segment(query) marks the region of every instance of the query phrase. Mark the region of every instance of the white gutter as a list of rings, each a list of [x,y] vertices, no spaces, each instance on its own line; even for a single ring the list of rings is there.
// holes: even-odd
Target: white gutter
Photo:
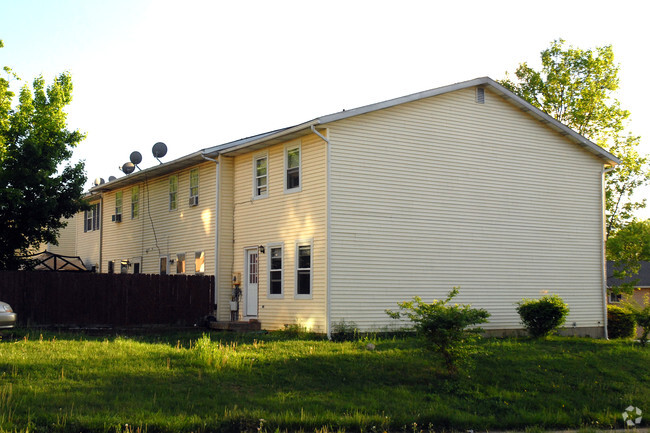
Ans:
[[[262,137],[249,141],[243,140],[242,144],[235,145],[221,149],[218,146],[214,148],[214,152],[218,152],[220,154],[224,154],[232,152],[257,144],[266,142],[271,140],[278,139],[290,134],[302,131],[320,123],[320,119],[316,119],[285,129],[281,130],[276,133],[268,135],[263,135]],[[214,153],[210,149],[206,149],[206,153]]]
[[[219,202],[220,180],[220,165],[217,159],[213,159],[202,154],[200,155],[205,159],[216,163],[215,170],[216,170],[215,179],[216,184],[215,205],[215,267],[214,274],[215,278],[214,289],[214,314],[218,322],[218,303],[219,267],[219,261],[218,257],[219,249]]]
[[[314,125],[311,125],[312,132],[326,142],[326,162],[327,166],[326,171],[326,212],[327,216],[326,231],[326,243],[327,253],[326,262],[327,260],[326,269],[327,280],[326,285],[326,330],[327,338],[331,340],[331,220],[330,167],[330,151],[331,145],[330,140],[317,131]],[[328,136],[330,130],[326,130]]]
[[[605,174],[615,169],[615,167],[605,168],[604,165],[601,174],[601,187],[602,191],[601,198],[602,203],[601,220],[602,234],[601,239],[602,269],[602,290],[604,306],[603,311],[604,337],[607,341],[609,339],[607,327],[608,326],[607,313],[607,278],[606,257],[605,228],[605,211],[606,207],[605,198]]]

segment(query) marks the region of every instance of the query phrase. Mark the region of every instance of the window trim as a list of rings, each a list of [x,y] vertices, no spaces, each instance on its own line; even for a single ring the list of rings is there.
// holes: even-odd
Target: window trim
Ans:
[[[89,209],[84,212],[84,223],[83,221],[84,229],[84,233],[87,232],[99,230],[99,222],[100,224],[99,215],[99,203],[89,204]]]
[[[302,172],[302,145],[301,140],[296,140],[285,144],[283,156],[284,160],[284,168],[283,172],[284,182],[284,190],[285,194],[288,193],[301,192],[303,183]],[[289,188],[287,186],[287,171],[289,170],[288,163],[288,151],[298,148],[299,153],[298,164],[298,178],[299,184],[297,187]]]
[[[178,174],[174,174],[169,176],[168,181],[168,189],[169,195],[168,210],[173,211],[178,210]],[[176,179],[175,186],[175,191],[172,191],[172,179]],[[172,208],[172,202],[175,205]],[[172,199],[173,196],[173,201]]]
[[[285,287],[285,253],[284,242],[278,242],[274,243],[270,243],[266,245],[267,254],[267,299],[284,299]],[[278,248],[281,250],[281,268],[279,269],[281,277],[281,292],[278,294],[271,294],[271,271],[278,271],[278,269],[271,269],[271,261],[272,257],[271,250]]]
[[[198,205],[198,201],[200,184],[200,174],[198,166],[197,168],[194,168],[189,171],[189,196],[190,200],[194,198],[195,196],[197,199],[196,201]],[[196,186],[194,187],[192,185],[192,174],[196,172]],[[192,188],[196,188],[196,194],[192,194]]]
[[[253,181],[252,185],[253,191],[253,199],[262,199],[268,197],[269,189],[269,163],[268,152],[264,152],[253,156]],[[262,159],[266,159],[266,175],[265,173],[266,180],[266,192],[262,194],[258,194],[258,187],[257,180],[263,176],[257,176],[257,161]]]
[[[123,191],[116,191],[115,196],[115,221],[118,221],[118,215],[120,221],[123,214]],[[119,207],[118,204],[118,197],[119,199]]]
[[[139,217],[140,190],[139,185],[134,185],[131,189],[131,219],[138,219]]]
[[[305,300],[313,299],[313,293],[314,289],[313,284],[314,271],[313,267],[314,261],[314,255],[313,238],[308,240],[299,240],[295,242],[294,263],[294,299],[307,299]],[[310,294],[298,294],[298,276],[299,270],[303,270],[307,268],[299,268],[299,246],[310,246]]]

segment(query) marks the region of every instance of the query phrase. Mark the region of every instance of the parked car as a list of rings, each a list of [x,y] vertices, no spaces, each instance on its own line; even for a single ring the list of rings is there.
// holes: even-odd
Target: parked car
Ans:
[[[17,315],[13,311],[13,310],[9,304],[0,301],[0,329],[14,328],[17,319]]]

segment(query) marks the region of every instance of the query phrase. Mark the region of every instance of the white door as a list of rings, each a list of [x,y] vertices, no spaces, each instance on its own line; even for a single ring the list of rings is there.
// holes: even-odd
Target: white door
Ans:
[[[245,315],[249,317],[257,317],[258,313],[258,274],[259,270],[258,261],[258,250],[256,249],[246,250],[246,277],[245,298],[246,302],[245,309]]]

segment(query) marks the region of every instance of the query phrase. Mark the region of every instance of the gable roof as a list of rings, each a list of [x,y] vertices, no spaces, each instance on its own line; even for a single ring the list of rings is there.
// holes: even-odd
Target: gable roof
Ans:
[[[640,268],[638,274],[626,278],[622,280],[614,278],[613,274],[616,267],[613,261],[607,261],[607,283],[608,287],[618,286],[624,283],[628,283],[635,282],[634,286],[642,288],[650,288],[650,262],[646,261],[640,261]]]
[[[150,174],[156,176],[165,174],[205,160],[205,157],[213,158],[221,154],[235,155],[289,140],[311,133],[313,128],[356,116],[447,93],[479,86],[489,87],[502,97],[567,138],[602,159],[604,163],[612,166],[620,163],[619,159],[599,146],[526,101],[487,76],[471,80],[412,94],[376,103],[319,117],[300,124],[271,131],[200,150],[176,160],[129,175],[91,189],[91,191],[109,190],[140,181]]]

